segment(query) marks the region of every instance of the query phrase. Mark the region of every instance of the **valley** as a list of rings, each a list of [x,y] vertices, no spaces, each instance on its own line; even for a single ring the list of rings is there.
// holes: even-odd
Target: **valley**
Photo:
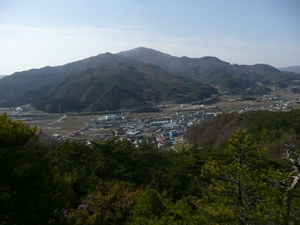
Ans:
[[[28,125],[38,127],[41,141],[54,140],[60,141],[69,140],[75,140],[88,143],[92,140],[106,140],[112,137],[119,139],[127,139],[135,143],[140,142],[145,137],[160,147],[173,147],[179,142],[184,141],[184,133],[194,124],[200,123],[208,118],[227,113],[241,113],[260,110],[283,111],[299,108],[300,88],[300,75],[293,72],[281,71],[267,64],[244,65],[230,64],[215,57],[207,56],[200,58],[176,57],[148,48],[141,47],[115,54],[105,53],[63,65],[54,67],[47,66],[39,69],[17,72],[0,80],[0,113],[6,113],[14,120],[21,120]]]
[[[31,126],[37,126],[43,141],[52,140],[62,141],[67,139],[81,141],[88,143],[92,140],[106,140],[112,137],[120,139],[128,139],[135,142],[144,138],[149,138],[160,147],[171,147],[184,140],[185,131],[191,126],[208,118],[227,113],[241,113],[251,111],[263,110],[276,111],[287,111],[300,108],[300,94],[294,94],[289,87],[284,89],[275,89],[267,95],[244,96],[236,95],[220,95],[218,102],[211,104],[172,104],[169,102],[156,105],[160,112],[152,112],[136,113],[132,110],[109,111],[69,113],[46,113],[41,111],[35,110],[32,106],[28,105],[22,107],[6,108],[1,108],[1,114],[6,113],[14,120],[21,120],[25,123]],[[170,137],[170,130],[175,130],[177,133],[176,137]],[[108,115],[115,115],[117,118],[109,119],[104,119]],[[163,139],[159,138],[164,135]]]
[[[41,68],[18,72],[0,79],[0,106],[5,108],[31,104],[34,108],[48,113],[71,112],[87,112],[92,113],[108,110],[130,109],[151,106],[155,103],[162,103],[185,104],[191,102],[203,102],[217,95],[254,96],[265,95],[276,89],[284,89],[294,86],[299,86],[300,80],[298,73],[281,71],[267,64],[244,65],[230,64],[215,57],[207,56],[200,58],[176,57],[148,48],[141,47],[115,54],[105,53],[63,65],[52,67],[48,66]]]

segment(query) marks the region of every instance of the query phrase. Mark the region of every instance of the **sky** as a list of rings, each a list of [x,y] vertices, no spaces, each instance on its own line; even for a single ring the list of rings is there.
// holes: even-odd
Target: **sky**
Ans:
[[[199,58],[206,56],[213,56],[230,63],[252,65],[259,63],[266,63],[277,68],[300,65],[300,0],[169,0],[0,0],[0,75],[9,75],[15,72],[47,66],[56,66],[79,60],[107,52],[116,53],[139,47],[151,48],[173,56]]]

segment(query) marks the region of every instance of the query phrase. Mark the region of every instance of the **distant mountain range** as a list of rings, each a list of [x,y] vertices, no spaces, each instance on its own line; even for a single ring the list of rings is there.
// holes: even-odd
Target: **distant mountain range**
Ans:
[[[181,103],[199,101],[221,92],[245,94],[257,94],[266,93],[268,85],[284,86],[292,83],[299,84],[300,76],[294,73],[283,72],[269,65],[259,64],[251,66],[245,65],[232,65],[215,57],[192,58],[184,57],[176,57],[151,49],[140,47],[128,51],[124,51],[117,54],[106,53],[60,66],[54,67],[47,67],[15,73],[0,80],[0,107],[9,107],[30,103],[38,109],[50,112],[58,112],[59,108],[63,111],[96,111],[147,106],[159,101]]]
[[[257,92],[263,92],[266,85],[286,85],[299,78],[298,76],[294,76],[291,74],[287,74],[271,66],[264,64],[257,64],[252,66],[231,64],[223,61],[215,57],[189,58],[187,57],[176,57],[151,49],[142,47],[118,53],[118,55],[123,55],[141,62],[153,64],[169,71],[177,71],[187,76],[216,87],[220,91],[224,91],[234,93],[244,93],[245,89],[251,89]],[[258,83],[263,84],[259,86]]]
[[[291,66],[289,67],[279,68],[280,71],[288,72],[292,72],[300,74],[300,66]]]

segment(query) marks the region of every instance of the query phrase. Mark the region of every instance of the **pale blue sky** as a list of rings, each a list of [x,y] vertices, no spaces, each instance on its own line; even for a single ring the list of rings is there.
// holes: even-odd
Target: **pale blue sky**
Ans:
[[[201,57],[206,56],[215,56],[226,62],[251,65],[258,63],[266,63],[276,67],[300,65],[300,0],[139,0],[0,0],[0,75],[8,75],[14,72],[35,68],[60,65],[106,52],[116,53],[142,46],[154,49],[175,56]]]

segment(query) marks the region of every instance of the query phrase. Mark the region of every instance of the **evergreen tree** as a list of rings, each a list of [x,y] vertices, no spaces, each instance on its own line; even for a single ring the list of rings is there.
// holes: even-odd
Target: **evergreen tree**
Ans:
[[[282,190],[279,182],[283,177],[282,173],[278,170],[272,168],[265,157],[266,149],[253,142],[250,134],[245,131],[241,131],[233,134],[225,151],[227,155],[226,159],[228,163],[222,164],[213,161],[209,161],[203,166],[201,178],[210,178],[210,184],[201,202],[203,211],[207,218],[215,223],[250,224],[274,222],[279,223],[283,222],[283,200]]]
[[[132,206],[134,205],[137,197],[141,192],[141,188],[135,189],[134,185],[127,182],[117,181],[116,180],[109,182],[100,182],[96,190],[90,193],[86,197],[82,198],[82,204],[75,210],[71,211],[68,219],[68,223],[74,225],[83,225],[87,224],[91,225],[104,224],[113,224],[117,225],[126,223],[131,213]]]
[[[69,174],[61,173],[56,166],[52,164],[52,159],[47,148],[38,144],[30,145],[30,142],[34,141],[37,137],[35,127],[30,127],[20,121],[16,121],[10,120],[6,114],[0,116],[0,184],[0,225],[27,224],[38,224],[59,223],[64,221],[65,211],[68,207],[69,191]]]

